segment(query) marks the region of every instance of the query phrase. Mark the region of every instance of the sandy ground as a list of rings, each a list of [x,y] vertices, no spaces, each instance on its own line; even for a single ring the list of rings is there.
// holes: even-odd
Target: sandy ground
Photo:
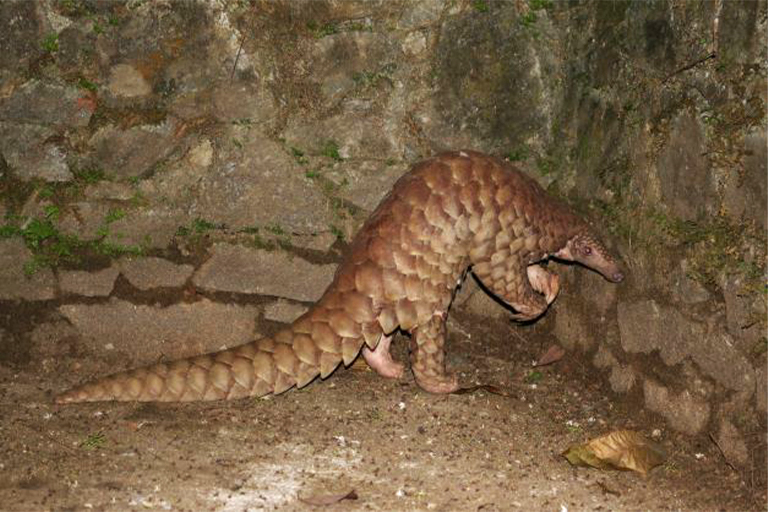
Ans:
[[[0,367],[0,511],[176,510],[181,511],[376,511],[651,510],[766,510],[765,497],[756,484],[728,467],[715,445],[706,438],[690,439],[668,432],[658,417],[633,409],[632,400],[620,402],[589,376],[590,368],[569,357],[541,370],[540,379],[531,383],[531,364],[554,340],[538,338],[534,329],[503,322],[493,324],[457,314],[450,319],[449,361],[465,385],[491,384],[505,389],[509,397],[479,391],[469,394],[440,396],[423,393],[409,377],[401,381],[387,381],[358,365],[340,370],[325,381],[276,397],[225,402],[182,404],[94,404],[59,406],[52,404],[52,395],[81,379],[64,371],[46,371],[33,364],[18,368]],[[618,428],[631,428],[649,435],[658,428],[670,459],[645,478],[635,473],[571,467],[560,454],[566,447]],[[354,491],[357,497],[327,506],[310,505],[303,501]],[[406,344],[401,337],[394,350],[402,359]],[[109,371],[98,362],[91,368],[94,373]],[[53,367],[69,368],[73,362],[62,360]]]

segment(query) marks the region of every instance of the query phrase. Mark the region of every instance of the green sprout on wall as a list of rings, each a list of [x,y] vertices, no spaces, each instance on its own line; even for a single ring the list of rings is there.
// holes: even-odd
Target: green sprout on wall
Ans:
[[[42,49],[46,52],[51,53],[57,52],[59,49],[59,37],[57,33],[50,33],[46,35],[41,44]]]

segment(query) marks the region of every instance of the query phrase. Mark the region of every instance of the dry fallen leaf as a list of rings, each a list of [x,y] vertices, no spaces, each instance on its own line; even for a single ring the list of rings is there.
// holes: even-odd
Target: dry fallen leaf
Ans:
[[[513,397],[513,395],[506,391],[498,387],[491,385],[477,385],[473,386],[460,388],[451,393],[454,394],[471,394],[481,390],[489,393],[507,397]]]
[[[322,495],[313,495],[305,498],[299,497],[297,498],[301,501],[308,504],[318,506],[328,506],[344,500],[355,500],[359,498],[354,490],[343,493]]]
[[[662,446],[637,432],[629,430],[618,430],[602,436],[595,438],[584,444],[569,447],[562,455],[573,465],[589,466],[601,469],[611,469],[630,470],[638,472],[645,476],[650,470],[664,462],[666,454]]]
[[[367,363],[363,357],[357,357],[353,362],[348,368],[349,370],[354,371],[358,371],[369,372],[373,370]]]
[[[535,367],[544,366],[559,361],[565,354],[565,350],[558,345],[552,345],[538,360],[533,366]]]

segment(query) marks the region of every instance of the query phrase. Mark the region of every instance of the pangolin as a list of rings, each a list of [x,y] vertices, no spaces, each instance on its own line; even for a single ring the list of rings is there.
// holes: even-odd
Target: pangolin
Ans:
[[[617,263],[586,222],[563,203],[548,195],[536,182],[505,161],[473,151],[448,152],[418,163],[398,180],[354,238],[329,287],[311,309],[273,337],[262,338],[234,348],[118,373],[59,394],[57,403],[88,401],[184,401],[230,399],[282,393],[293,387],[302,388],[318,376],[324,379],[342,362],[349,366],[362,349],[365,360],[381,375],[395,379],[403,374],[403,365],[393,360],[388,352],[392,335],[399,329],[410,334],[411,368],[418,386],[429,392],[446,393],[458,389],[458,377],[447,371],[445,362],[446,316],[458,286],[469,269],[487,289],[516,311],[512,317],[524,322],[541,316],[559,292],[559,277],[538,264],[549,257],[578,262],[598,272],[611,282],[621,282],[624,276]]]

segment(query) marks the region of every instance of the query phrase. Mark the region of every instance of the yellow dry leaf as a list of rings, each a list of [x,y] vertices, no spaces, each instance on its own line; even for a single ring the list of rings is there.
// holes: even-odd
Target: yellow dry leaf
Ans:
[[[618,430],[602,436],[595,438],[584,444],[571,446],[562,455],[573,465],[589,466],[601,469],[611,469],[630,470],[638,472],[645,476],[650,470],[664,462],[666,454],[662,446],[637,432],[629,430]]]

